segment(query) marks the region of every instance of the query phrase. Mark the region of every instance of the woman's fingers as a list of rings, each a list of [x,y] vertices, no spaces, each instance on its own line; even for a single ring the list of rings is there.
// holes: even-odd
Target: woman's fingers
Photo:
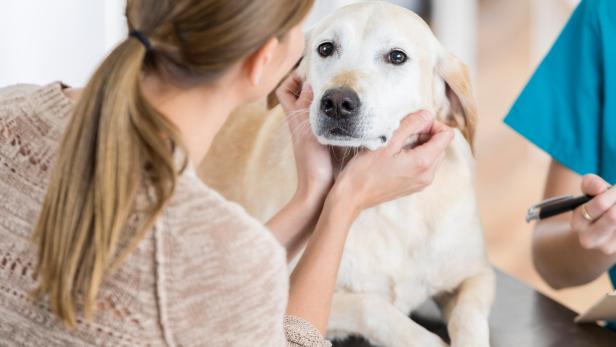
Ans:
[[[609,254],[613,253],[616,245],[611,242],[616,234],[616,207],[612,207],[600,218],[586,229],[579,232],[579,238],[582,246],[588,249],[600,249]]]
[[[435,160],[441,156],[444,156],[444,152],[451,142],[453,140],[454,134],[450,128],[443,124],[435,121],[432,127],[432,132],[431,137],[428,141],[413,149],[407,151],[407,156],[427,165],[431,165]]]
[[[434,122],[433,116],[427,111],[422,110],[407,116],[403,118],[398,129],[394,133],[388,147],[395,153],[399,152],[406,143],[407,139],[411,136],[417,134],[430,132]]]
[[[284,81],[276,91],[276,95],[284,110],[291,119],[299,120],[298,118],[302,118],[302,120],[307,117],[295,117],[298,112],[306,112],[306,116],[313,99],[313,91],[310,85],[302,81],[297,74],[293,73]]]
[[[605,243],[601,248],[601,250],[604,254],[608,255],[612,255],[616,254],[616,230],[612,232],[611,236]]]
[[[582,205],[574,210],[572,218],[570,224],[572,230],[579,232],[588,229],[592,222],[592,220],[588,220],[585,216],[584,211],[585,205]]]
[[[301,92],[299,97],[296,102],[296,107],[299,108],[304,109],[307,111],[311,104],[313,99],[313,90],[311,86],[307,83],[304,83],[302,86]]]
[[[296,102],[300,95],[302,88],[302,81],[297,74],[293,73],[285,79],[275,92],[278,99],[281,104],[285,110],[290,109]]]
[[[583,231],[588,229],[593,223],[599,219],[611,208],[616,205],[616,188],[610,188],[610,185],[603,179],[595,175],[585,175],[582,180],[582,191],[586,194],[594,197],[591,201],[577,208],[573,213],[571,224],[572,229],[578,231]]]
[[[584,176],[582,180],[582,191],[586,194],[591,196],[595,196],[599,195],[609,189],[610,185],[604,180],[598,176],[593,174],[589,174]]]
[[[592,183],[587,183],[594,185],[593,189],[586,190],[585,193],[591,195],[596,195],[593,199],[582,207],[580,207],[580,212],[583,212],[584,209],[589,216],[585,217],[591,217],[592,220],[596,220],[598,219],[611,208],[616,205],[616,187],[610,188],[608,184],[604,181],[600,179],[603,183],[596,181]],[[591,194],[591,192],[600,192],[597,194]],[[609,189],[603,189],[606,185]]]

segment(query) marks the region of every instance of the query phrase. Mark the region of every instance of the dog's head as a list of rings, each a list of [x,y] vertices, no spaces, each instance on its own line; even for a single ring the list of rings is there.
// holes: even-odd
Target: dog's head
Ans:
[[[314,27],[307,36],[306,52],[297,72],[313,86],[314,98],[310,112],[310,123],[313,131],[321,143],[336,146],[378,148],[386,144],[405,116],[420,109],[431,110],[438,119],[453,127],[459,128],[472,145],[476,112],[466,67],[440,44],[424,21],[414,13],[401,7],[383,2],[369,2],[351,5],[340,9]]]

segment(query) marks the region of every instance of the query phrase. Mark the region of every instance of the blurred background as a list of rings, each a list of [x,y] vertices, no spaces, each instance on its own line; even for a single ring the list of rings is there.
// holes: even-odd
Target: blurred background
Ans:
[[[539,62],[549,48],[578,2],[577,0],[398,0],[392,1],[417,11],[428,21],[441,41],[471,67],[480,113],[477,144],[477,189],[489,254],[494,265],[577,311],[584,310],[611,288],[606,276],[586,286],[556,292],[550,289],[533,269],[530,250],[531,226],[524,223],[526,209],[542,198],[542,190],[548,163],[548,157],[502,124],[502,119]],[[59,80],[73,86],[82,86],[99,61],[115,44],[127,35],[123,14],[124,0],[100,0],[94,1],[72,0],[1,0],[0,5],[0,86],[21,82],[44,84]],[[352,0],[319,0],[307,26],[331,12],[335,8],[355,1]]]

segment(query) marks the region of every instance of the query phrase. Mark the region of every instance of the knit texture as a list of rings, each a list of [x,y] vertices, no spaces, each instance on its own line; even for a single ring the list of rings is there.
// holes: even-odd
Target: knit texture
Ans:
[[[37,286],[33,274],[37,257],[36,248],[32,242],[32,232],[41,208],[54,159],[74,105],[64,94],[60,82],[46,86],[20,85],[0,89],[0,346],[291,346],[312,347],[331,346],[311,324],[299,318],[284,316],[288,295],[288,279],[284,249],[264,226],[247,214],[242,207],[225,199],[201,181],[191,165],[179,177],[174,195],[148,235],[115,272],[105,278],[98,294],[94,318],[86,322],[78,311],[77,328],[67,330],[50,310],[46,298],[34,301],[29,294]],[[147,186],[140,193],[119,246],[120,252],[142,219],[140,205],[147,203]]]

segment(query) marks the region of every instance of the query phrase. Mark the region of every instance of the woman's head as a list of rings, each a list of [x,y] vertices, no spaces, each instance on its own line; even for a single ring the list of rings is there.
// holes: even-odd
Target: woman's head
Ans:
[[[182,137],[173,124],[146,101],[140,87],[143,74],[154,74],[162,81],[183,89],[218,84],[224,76],[234,73],[236,83],[241,86],[246,100],[267,94],[295,63],[303,47],[299,25],[312,5],[312,0],[128,0],[127,17],[130,29],[137,30],[147,37],[152,46],[148,50],[136,39],[128,38],[117,46],[95,72],[80,96],[57,156],[34,234],[39,250],[37,273],[39,284],[37,294],[48,294],[52,310],[68,325],[74,325],[76,306],[83,306],[87,317],[91,314],[99,286],[105,276],[128,255],[147,233],[157,216],[173,193],[179,170],[176,166],[173,147],[182,145]],[[144,181],[151,189],[153,199],[140,224],[128,235],[127,220],[134,207],[135,196]],[[127,241],[125,249],[118,249],[119,240]]]
[[[300,25],[314,1],[290,0],[246,0],[224,1],[166,0],[158,1],[134,0],[129,2],[127,10],[127,18],[130,29],[140,31],[151,41],[152,49],[145,54],[144,65],[148,73],[153,73],[165,81],[180,87],[191,87],[197,85],[212,85],[220,81],[222,76],[234,71],[234,75],[255,88],[244,88],[247,93],[246,98],[258,97],[268,93],[299,59],[303,50],[304,40]]]

